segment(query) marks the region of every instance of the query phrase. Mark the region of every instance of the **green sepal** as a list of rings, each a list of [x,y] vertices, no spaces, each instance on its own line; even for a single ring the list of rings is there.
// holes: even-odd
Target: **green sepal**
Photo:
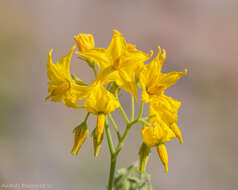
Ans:
[[[139,151],[140,162],[140,166],[139,168],[140,172],[143,172],[141,173],[145,172],[147,163],[151,152],[150,148],[144,143],[142,143],[142,144]]]
[[[96,128],[92,131],[91,135],[93,139],[94,152],[94,156],[97,157],[99,153],[101,146],[102,140],[103,142],[104,132],[101,137],[100,142],[97,142],[97,138],[98,134]]]
[[[109,83],[108,88],[109,91],[113,94],[114,94],[119,90],[119,86],[114,82],[110,82],[112,83]]]

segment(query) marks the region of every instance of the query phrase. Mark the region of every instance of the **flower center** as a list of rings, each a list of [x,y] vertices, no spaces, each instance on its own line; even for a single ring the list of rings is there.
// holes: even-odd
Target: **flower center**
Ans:
[[[148,88],[147,89],[147,93],[151,95],[153,95],[158,94],[161,90],[162,92],[162,86],[152,86]]]
[[[119,70],[122,64],[121,61],[120,57],[116,59],[113,64],[113,69],[118,70]]]
[[[52,91],[51,96],[55,96],[60,95],[64,93],[68,90],[70,86],[68,82],[66,81],[62,83],[56,88]]]

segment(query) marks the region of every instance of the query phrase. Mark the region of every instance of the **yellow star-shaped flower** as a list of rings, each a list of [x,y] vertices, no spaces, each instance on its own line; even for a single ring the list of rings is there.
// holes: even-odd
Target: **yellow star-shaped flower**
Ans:
[[[81,106],[77,104],[77,101],[82,99],[86,97],[88,92],[88,87],[89,86],[76,84],[76,82],[71,78],[70,69],[71,58],[74,50],[77,46],[73,46],[70,50],[67,55],[61,58],[60,61],[55,64],[53,63],[52,56],[52,52],[53,50],[51,49],[48,56],[47,69],[47,74],[50,81],[48,83],[48,90],[49,94],[46,98],[46,100],[51,99],[51,101],[56,102],[62,102],[69,107],[80,108]]]
[[[123,89],[131,94],[136,97],[137,90],[135,82],[135,76],[139,68],[143,67],[143,63],[151,57],[153,53],[146,54],[141,51],[137,50],[134,45],[128,44],[120,32],[114,30],[113,34],[112,39],[107,49],[99,48],[94,48],[87,51],[77,52],[80,55],[86,59],[94,60],[99,67],[99,71],[97,75],[97,80],[103,81],[104,84],[114,81],[119,86]]]
[[[139,78],[142,88],[142,97],[143,101],[148,103],[150,102],[152,97],[156,96],[160,96],[166,89],[176,83],[177,79],[178,80],[187,73],[187,69],[183,72],[175,72],[163,73],[161,72],[162,66],[163,63],[166,57],[166,53],[164,49],[162,54],[159,46],[159,51],[157,55],[150,63],[145,65],[143,70],[141,72]]]

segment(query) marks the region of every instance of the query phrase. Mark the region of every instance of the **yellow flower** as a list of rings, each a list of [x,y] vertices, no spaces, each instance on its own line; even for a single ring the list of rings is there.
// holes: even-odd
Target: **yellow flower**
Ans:
[[[161,73],[161,71],[162,65],[166,57],[166,53],[164,49],[162,55],[160,47],[158,47],[159,51],[156,57],[149,64],[145,65],[143,70],[141,72],[139,78],[142,88],[142,97],[143,101],[148,103],[150,102],[152,97],[156,96],[160,96],[166,89],[176,83],[177,80],[187,73],[187,69],[183,72],[177,72]]]
[[[87,96],[85,101],[84,106],[87,110],[89,112],[93,114],[97,115],[97,125],[96,129],[97,133],[96,135],[97,137],[95,142],[95,138],[94,140],[94,144],[96,143],[97,145],[98,146],[102,140],[102,137],[104,129],[105,119],[105,115],[110,113],[114,111],[115,109],[119,107],[119,103],[117,99],[109,91],[104,88],[102,83],[100,81],[92,84],[90,87],[89,95]],[[99,154],[96,150],[95,155]]]
[[[56,102],[62,102],[69,107],[79,108],[82,107],[75,103],[76,102],[86,97],[88,91],[88,87],[84,85],[79,85],[71,78],[70,69],[71,58],[74,50],[77,46],[73,46],[70,50],[67,55],[61,58],[60,61],[55,64],[53,63],[52,56],[52,52],[53,50],[51,49],[48,56],[47,69],[47,74],[50,81],[48,83],[48,90],[49,94],[46,98],[46,100],[51,99],[51,101]]]
[[[159,122],[163,121],[165,125],[167,125],[174,133],[179,140],[182,145],[183,141],[182,135],[177,125],[178,110],[181,104],[180,102],[174,99],[163,94],[162,95],[151,98],[150,105],[150,115],[155,116],[151,118],[150,119],[150,123]]]
[[[152,147],[156,146],[160,144],[163,144],[167,142],[176,137],[173,131],[161,120],[160,122],[156,122],[154,123],[154,127],[150,126],[147,126],[143,127],[141,132],[142,134],[142,138],[144,142],[147,146],[151,148]]]
[[[151,147],[156,147],[160,158],[165,168],[165,172],[168,172],[168,158],[166,149],[164,145],[164,144],[174,138],[175,138],[175,135],[173,131],[162,121],[158,122],[156,122],[154,123],[155,127],[148,126],[144,127],[143,127],[141,132],[142,134],[142,138],[144,142],[148,147],[153,148]]]
[[[114,30],[113,34],[112,39],[107,49],[100,48],[96,48],[86,51],[80,52],[76,52],[80,55],[86,59],[90,59],[95,61],[99,68],[99,71],[97,75],[97,80],[101,80],[105,84],[113,81],[117,83],[117,85],[134,96],[136,97],[137,90],[135,82],[135,77],[137,69],[143,66],[143,63],[152,56],[152,53],[146,54],[141,51],[137,50],[134,45],[128,44],[120,32]]]
[[[167,88],[176,83],[177,80],[187,73],[187,69],[183,72],[176,72],[162,73],[161,71],[163,63],[166,57],[166,53],[164,49],[162,54],[159,46],[158,48],[159,50],[157,55],[149,64],[145,65],[143,70],[141,72],[139,77],[140,83],[142,87],[142,97],[143,101],[150,104],[150,115],[155,115],[150,120],[152,123],[156,121],[163,121],[175,134],[179,139],[181,144],[183,141],[182,136],[177,124],[176,126],[177,120],[177,116],[178,110],[181,104],[179,101],[175,100],[168,96],[164,95],[164,92]]]
[[[86,122],[83,122],[82,124],[75,128],[73,132],[74,132],[75,135],[74,140],[74,145],[72,151],[72,153],[73,155],[77,155],[79,150],[83,144],[86,139],[88,135],[88,130]]]
[[[94,82],[90,87],[89,85],[90,90],[84,104],[84,106],[87,110],[89,112],[96,115],[101,114],[99,113],[107,114],[113,111],[117,108],[119,107],[119,103],[115,96],[109,92],[109,91],[104,88],[103,84],[99,81],[100,82]]]
[[[94,38],[92,34],[84,34],[80,33],[76,36],[74,36],[74,40],[76,41],[78,48],[80,51],[84,51],[94,48],[95,43],[94,42]]]

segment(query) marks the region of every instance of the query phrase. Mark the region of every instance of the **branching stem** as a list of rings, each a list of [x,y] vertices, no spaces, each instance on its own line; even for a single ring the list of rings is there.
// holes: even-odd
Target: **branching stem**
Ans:
[[[122,114],[126,122],[126,128],[123,134],[121,135],[115,122],[111,114],[107,114],[109,115],[107,116],[110,120],[113,127],[117,135],[118,139],[118,144],[115,149],[114,147],[110,132],[107,118],[106,117],[105,127],[107,138],[109,149],[111,154],[110,159],[111,164],[110,165],[110,172],[108,184],[108,190],[112,190],[115,173],[117,157],[123,146],[125,140],[132,126],[137,123],[140,122],[145,125],[151,125],[148,123],[143,118],[142,120],[143,112],[143,103],[141,100],[141,104],[139,113],[136,119],[134,119],[134,99],[132,96],[131,103],[131,121],[129,121],[128,117],[125,112],[121,105],[119,107]],[[116,94],[116,95],[118,99],[117,92]]]

